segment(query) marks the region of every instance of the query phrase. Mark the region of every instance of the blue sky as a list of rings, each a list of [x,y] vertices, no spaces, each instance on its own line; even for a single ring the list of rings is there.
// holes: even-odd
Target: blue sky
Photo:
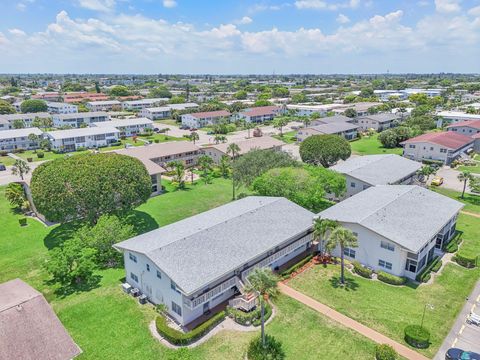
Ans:
[[[480,72],[480,0],[255,0],[220,1],[196,0],[0,0],[1,7],[0,20],[0,72],[111,73],[307,73],[457,72]]]

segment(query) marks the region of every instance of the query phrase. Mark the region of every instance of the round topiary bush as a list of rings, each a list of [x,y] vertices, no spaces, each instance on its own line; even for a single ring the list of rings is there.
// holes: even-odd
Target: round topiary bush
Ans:
[[[396,351],[389,345],[385,344],[378,344],[380,345],[376,345],[375,354],[375,356],[376,360],[396,360],[398,356]]]
[[[276,340],[273,336],[265,335],[265,346],[262,345],[262,341],[261,336],[253,338],[250,342],[247,353],[247,358],[250,360],[281,360],[285,359],[285,353],[283,349],[280,341]]]
[[[419,325],[409,325],[404,329],[405,337],[405,341],[410,345],[417,348],[427,348],[429,345],[430,334],[428,330],[423,327]]]

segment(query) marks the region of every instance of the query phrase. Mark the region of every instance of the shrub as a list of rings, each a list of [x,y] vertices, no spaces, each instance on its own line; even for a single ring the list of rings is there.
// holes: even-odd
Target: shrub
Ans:
[[[397,359],[397,354],[395,350],[389,345],[385,344],[377,344],[376,347],[375,352],[375,356],[376,360],[393,360]]]
[[[443,245],[443,250],[450,253],[453,253],[457,251],[460,243],[461,241],[461,232],[457,232],[454,237],[448,243]]]
[[[438,272],[442,265],[442,263],[440,260],[438,261],[432,266],[431,270],[436,273],[437,272]]]
[[[156,143],[159,143],[161,141],[158,139],[154,139],[155,144]]]
[[[431,270],[432,272],[434,267],[436,268],[435,272],[437,272],[441,265],[440,257],[436,257],[417,275],[416,280],[420,282],[428,282],[428,281],[431,277]]]
[[[236,322],[242,325],[247,326],[251,325],[256,326],[260,326],[261,322],[261,309],[262,308],[258,307],[253,310],[249,312],[245,312],[241,310],[230,307],[227,307],[226,312],[229,317],[230,317]],[[265,312],[264,317],[266,322],[270,318],[272,311],[271,305],[265,302]]]
[[[269,319],[272,314],[272,306],[267,303],[265,303],[265,307],[264,320],[265,322]],[[258,318],[253,320],[252,325],[257,327],[261,325],[261,310],[259,306],[258,311],[259,315]]]
[[[430,165],[435,165],[439,167],[441,167],[445,164],[443,162],[439,160],[423,159],[422,162],[423,164]]]
[[[381,271],[380,270],[377,274],[377,278],[381,281],[392,285],[403,285],[407,282],[405,277],[400,277]]]
[[[285,359],[285,354],[280,341],[276,340],[273,336],[266,334],[265,337],[265,346],[263,346],[261,336],[255,338],[250,341],[247,353],[247,358],[250,360],[281,360]]]
[[[454,261],[455,261],[460,265],[467,268],[473,268],[477,266],[477,257],[473,256],[466,255],[459,253],[458,253],[453,257]]]
[[[28,157],[27,160],[27,162],[33,162],[33,158],[32,157]]]
[[[354,272],[361,276],[365,278],[371,278],[372,276],[373,271],[361,265],[359,262],[355,261],[353,262]]]
[[[25,218],[20,218],[19,221],[20,226],[22,226],[22,227],[27,225],[27,219]]]
[[[312,259],[313,255],[310,255],[305,258],[301,260],[300,261],[289,268],[283,271],[280,275],[282,279],[286,279],[287,278],[294,272],[299,269],[307,263]]]
[[[9,151],[3,150],[0,151],[0,156],[7,156],[8,152]]]
[[[85,147],[78,147],[76,150],[76,151],[81,152],[81,151],[85,151],[88,149]]]
[[[44,158],[45,155],[44,152],[41,151],[37,151],[37,158],[41,159],[39,158]]]
[[[418,325],[410,325],[405,328],[404,332],[405,336],[405,341],[410,345],[417,348],[427,348],[429,345],[430,334],[428,330]]]
[[[193,342],[201,337],[210,331],[214,327],[225,319],[225,311],[221,311],[203,323],[198,326],[187,333],[184,333],[168,326],[166,318],[163,316],[158,316],[156,319],[156,326],[158,333],[171,343],[177,345],[187,345]]]

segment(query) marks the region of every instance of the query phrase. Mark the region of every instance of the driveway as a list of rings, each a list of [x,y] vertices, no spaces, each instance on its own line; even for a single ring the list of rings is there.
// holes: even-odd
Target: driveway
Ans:
[[[0,171],[0,186],[9,184],[9,183],[13,182],[17,182],[21,181],[20,177],[13,175],[11,170],[13,166],[7,166],[7,167],[6,171]],[[33,170],[45,161],[39,161],[37,162],[28,163],[28,164],[30,168],[30,172],[25,176],[25,180],[24,181],[28,184],[30,184],[31,176]]]
[[[463,189],[463,182],[458,181],[458,176],[461,172],[457,170],[451,168],[446,165],[438,170],[436,176],[440,176],[444,178],[444,182],[441,187],[461,192]],[[466,192],[471,192],[467,182]],[[434,178],[432,177],[429,179],[431,180]]]
[[[449,348],[454,347],[469,351],[480,353],[480,326],[471,325],[466,323],[466,319],[470,312],[473,311],[477,314],[480,314],[480,281],[478,281],[474,289],[467,300],[466,304],[464,306],[450,332],[445,339],[433,360],[441,360],[445,359],[445,353]]]

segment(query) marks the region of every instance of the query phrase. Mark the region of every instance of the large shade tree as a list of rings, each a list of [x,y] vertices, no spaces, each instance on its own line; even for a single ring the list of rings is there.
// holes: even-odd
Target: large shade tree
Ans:
[[[315,165],[320,165],[327,167],[334,165],[339,160],[345,160],[351,156],[351,147],[347,140],[340,136],[336,135],[313,135],[303,141],[300,146],[300,155],[303,162]]]
[[[26,100],[21,103],[21,111],[24,113],[31,113],[44,112],[48,110],[48,107],[46,102],[42,100],[32,99],[28,99],[30,100]]]
[[[144,165],[137,159],[128,156],[110,153],[101,154],[86,154],[53,160],[45,163],[36,168],[32,175],[31,188],[34,202],[39,212],[45,215],[51,221],[65,222],[76,219],[85,219],[93,223],[103,214],[128,211],[145,202],[151,194],[151,179]]]

